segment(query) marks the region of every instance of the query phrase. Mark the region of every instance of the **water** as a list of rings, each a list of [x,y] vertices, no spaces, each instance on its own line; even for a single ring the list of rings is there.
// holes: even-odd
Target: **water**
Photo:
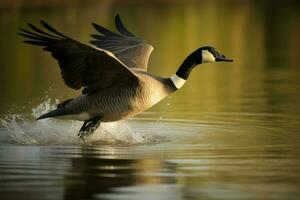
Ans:
[[[0,70],[1,97],[0,103],[0,199],[106,199],[110,200],[155,199],[299,199],[300,193],[300,75],[298,54],[300,50],[299,35],[299,3],[295,1],[241,1],[156,1],[149,3],[141,1],[90,1],[86,3],[78,1],[53,1],[14,3],[5,0],[0,2]],[[111,28],[115,13],[120,14],[129,29],[148,40],[155,48],[150,60],[149,71],[164,76],[172,75],[187,54],[200,46],[213,45],[226,55],[235,59],[234,63],[207,64],[195,69],[187,83],[183,88],[151,109],[127,121],[105,123],[84,143],[77,139],[76,135],[81,123],[73,121],[64,121],[51,119],[36,121],[35,117],[53,108],[55,103],[79,94],[63,85],[56,62],[40,48],[25,46],[16,34],[18,27],[25,27],[28,21],[38,23],[38,19],[43,19],[67,34],[81,41],[88,42],[90,33],[95,33],[89,22],[97,22]]]

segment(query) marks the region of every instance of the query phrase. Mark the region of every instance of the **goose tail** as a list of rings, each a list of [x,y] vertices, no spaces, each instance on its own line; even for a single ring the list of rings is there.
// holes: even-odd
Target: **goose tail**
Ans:
[[[36,119],[38,120],[42,119],[55,117],[64,115],[68,114],[64,111],[66,110],[62,108],[58,108],[54,110],[42,115]]]

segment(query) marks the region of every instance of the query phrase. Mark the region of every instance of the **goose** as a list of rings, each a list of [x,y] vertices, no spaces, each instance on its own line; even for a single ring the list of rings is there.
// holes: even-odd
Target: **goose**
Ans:
[[[203,63],[220,62],[232,62],[233,60],[223,55],[215,48],[210,46],[206,46],[199,48],[187,56],[174,75],[164,78],[147,72],[148,60],[153,49],[153,47],[141,38],[128,31],[121,20],[120,16],[117,14],[115,18],[115,25],[118,33],[109,30],[95,23],[92,24],[98,33],[90,35],[93,39],[90,45],[81,43],[63,34],[55,29],[43,20],[40,21],[42,29],[28,22],[28,29],[20,28],[19,34],[27,39],[22,42],[33,45],[42,46],[44,50],[50,52],[53,57],[58,61],[64,83],[69,87],[76,90],[82,89],[81,94],[75,98],[66,100],[57,105],[57,108],[37,118],[37,120],[48,118],[53,118],[84,121],[78,133],[79,138],[84,140],[94,132],[99,126],[101,122],[109,122],[116,121],[128,118],[138,114],[152,107],[163,99],[181,88],[189,77],[191,71],[198,65]]]

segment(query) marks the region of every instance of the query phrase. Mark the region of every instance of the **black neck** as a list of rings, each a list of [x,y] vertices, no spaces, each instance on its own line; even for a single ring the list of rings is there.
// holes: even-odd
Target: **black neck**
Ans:
[[[190,73],[194,67],[201,63],[202,57],[200,52],[200,55],[198,51],[195,51],[186,58],[179,68],[176,73],[176,75],[183,79],[187,80],[187,77],[188,79]]]

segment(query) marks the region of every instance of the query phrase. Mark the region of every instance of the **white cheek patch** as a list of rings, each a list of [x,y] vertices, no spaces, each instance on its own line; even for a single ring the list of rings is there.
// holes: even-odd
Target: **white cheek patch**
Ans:
[[[175,74],[176,75],[171,76],[170,78],[177,89],[179,89],[183,86],[186,81],[185,79],[181,78]]]
[[[214,62],[215,61],[215,57],[207,50],[202,50],[202,63],[207,63]]]

